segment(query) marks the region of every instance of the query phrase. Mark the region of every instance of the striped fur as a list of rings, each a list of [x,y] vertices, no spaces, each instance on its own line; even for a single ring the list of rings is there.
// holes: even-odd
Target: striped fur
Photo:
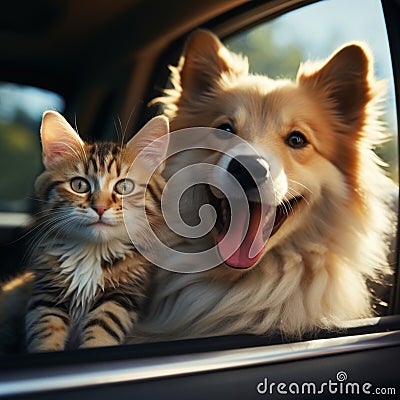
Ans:
[[[136,225],[129,231],[141,239],[140,246],[147,246],[146,237],[142,237],[141,226],[146,223],[146,215],[139,213],[141,207],[146,207],[150,224],[161,224],[158,195],[165,182],[157,170],[149,182],[143,181],[141,169],[147,165],[139,165],[137,170],[129,170],[138,153],[150,141],[168,132],[167,119],[160,117],[152,120],[125,147],[115,143],[84,143],[63,118],[55,112],[48,112],[44,115],[41,132],[45,170],[36,180],[36,193],[41,206],[33,228],[38,230],[32,266],[35,280],[26,315],[26,343],[28,351],[36,352],[121,344],[137,320],[146,302],[151,280],[153,267],[134,247],[124,224],[123,211],[134,213]],[[117,184],[128,185],[126,177],[134,183],[133,191],[125,194],[118,192]],[[86,185],[90,185],[90,190],[84,192]],[[161,153],[166,149],[158,148]]]

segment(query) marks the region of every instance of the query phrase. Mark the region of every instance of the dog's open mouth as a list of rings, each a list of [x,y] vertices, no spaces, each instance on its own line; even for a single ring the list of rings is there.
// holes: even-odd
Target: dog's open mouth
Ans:
[[[285,221],[302,200],[302,197],[295,197],[287,201],[284,201],[276,207],[263,204],[257,199],[246,197],[247,204],[232,204],[236,210],[233,219],[231,211],[231,206],[225,197],[220,198],[215,196],[210,189],[208,190],[210,203],[215,209],[217,213],[217,220],[215,225],[215,229],[217,233],[216,239],[219,253],[224,262],[230,267],[243,269],[249,268],[256,264],[262,254],[267,241],[271,237],[279,230]],[[231,203],[235,201],[231,199]]]

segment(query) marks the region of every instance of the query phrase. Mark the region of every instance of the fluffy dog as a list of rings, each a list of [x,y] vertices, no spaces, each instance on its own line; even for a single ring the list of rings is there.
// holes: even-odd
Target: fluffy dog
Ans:
[[[161,102],[174,130],[197,126],[220,128],[239,136],[252,145],[260,155],[255,167],[259,171],[265,169],[265,179],[271,180],[275,189],[276,214],[270,237],[259,253],[252,257],[247,254],[248,241],[258,241],[264,230],[251,228],[252,224],[269,224],[269,218],[250,205],[249,229],[238,250],[225,257],[226,246],[218,249],[226,262],[211,270],[194,274],[180,274],[160,270],[158,282],[147,317],[132,339],[157,340],[244,333],[259,334],[278,333],[296,337],[321,329],[342,326],[344,321],[372,316],[371,294],[367,283],[391,272],[387,262],[388,242],[395,221],[388,204],[388,193],[393,186],[382,170],[380,161],[372,149],[385,139],[385,130],[378,118],[381,114],[379,104],[385,86],[374,77],[372,53],[364,43],[349,43],[323,62],[302,64],[295,81],[270,79],[265,76],[249,74],[247,59],[229,51],[212,33],[200,30],[190,36],[178,66],[172,68],[172,88],[156,101]],[[187,155],[173,157],[167,164],[170,176],[187,164]],[[203,186],[204,196],[197,196],[199,203],[192,212],[207,198],[215,202],[214,193]],[[212,162],[231,172],[236,167],[231,163],[214,157]],[[211,153],[206,150],[196,153],[197,161],[210,160]],[[243,156],[238,147],[234,152],[238,159]],[[225,212],[220,204],[216,209],[218,213]],[[244,182],[240,182],[245,192],[249,189]]]

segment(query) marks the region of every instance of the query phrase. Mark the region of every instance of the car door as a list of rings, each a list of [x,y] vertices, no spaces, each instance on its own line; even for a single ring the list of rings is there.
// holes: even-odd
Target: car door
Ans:
[[[312,398],[316,396],[340,398],[383,396],[394,398],[400,391],[398,372],[400,353],[400,307],[397,238],[394,237],[391,255],[394,274],[391,281],[383,285],[371,286],[379,299],[375,304],[377,314],[375,318],[349,322],[347,329],[321,332],[298,341],[286,340],[279,335],[267,336],[240,335],[122,346],[48,354],[7,354],[0,357],[0,398],[33,399],[78,399],[85,398],[108,399],[113,396],[121,399],[193,399]],[[255,72],[276,76],[293,76],[302,58],[324,58],[340,43],[354,39],[369,41],[378,58],[377,71],[388,81],[389,97],[385,104],[385,117],[393,135],[392,141],[380,149],[380,154],[389,165],[388,172],[398,184],[398,101],[400,70],[400,4],[398,0],[315,1],[283,0],[279,1],[227,2],[206,2],[202,5],[189,1],[183,5],[178,2],[140,2],[110,23],[102,26],[96,37],[88,41],[87,52],[94,61],[82,67],[81,74],[70,88],[59,95],[43,91],[43,87],[38,86],[43,105],[36,114],[36,131],[43,108],[57,108],[73,120],[77,114],[77,124],[87,135],[96,139],[113,138],[115,130],[127,129],[131,132],[161,110],[147,105],[168,83],[168,64],[176,65],[188,33],[199,27],[211,29],[234,51],[247,55]],[[1,204],[0,234],[3,240],[2,257],[5,266],[0,273],[6,278],[22,268],[20,254],[24,254],[29,245],[24,239],[25,229],[32,207],[31,203],[19,203],[11,194]],[[38,143],[28,142],[22,134],[22,140],[30,152],[23,157],[33,159],[40,154]],[[12,151],[20,155],[16,144],[11,143],[1,149],[12,160]],[[27,170],[22,170],[2,187],[19,182]],[[113,47],[107,51],[107,60],[100,64],[103,43]],[[40,170],[37,160],[23,168]],[[165,15],[152,16],[157,6]],[[19,198],[31,197],[27,188]],[[23,185],[30,186],[34,180],[33,176]],[[176,11],[179,6],[183,7],[181,17]],[[142,36],[135,42],[135,34]],[[50,80],[45,90],[52,87]]]

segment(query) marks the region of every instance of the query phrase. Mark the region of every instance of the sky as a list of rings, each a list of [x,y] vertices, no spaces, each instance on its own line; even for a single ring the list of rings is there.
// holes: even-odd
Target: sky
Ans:
[[[382,79],[386,79],[388,83],[387,103],[388,107],[388,118],[395,126],[394,91],[393,76],[386,30],[382,8],[379,0],[323,0],[284,15],[274,21],[274,41],[284,46],[294,43],[299,44],[303,47],[306,59],[322,59],[328,57],[333,51],[347,42],[354,41],[364,41],[370,46],[375,57],[375,69],[378,76]]]

